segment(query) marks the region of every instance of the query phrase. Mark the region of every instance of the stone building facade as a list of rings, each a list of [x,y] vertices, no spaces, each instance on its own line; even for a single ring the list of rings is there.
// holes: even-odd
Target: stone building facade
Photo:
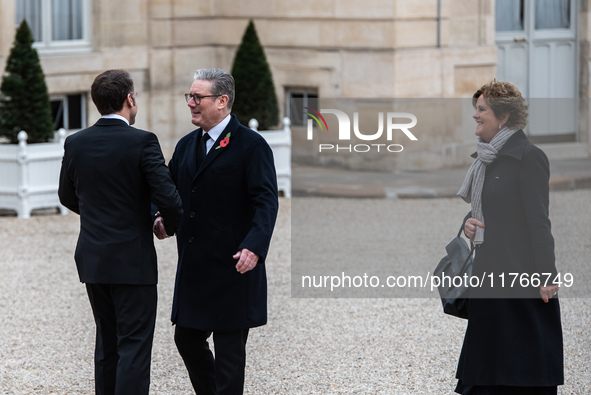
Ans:
[[[282,117],[293,117],[293,159],[297,162],[358,168],[403,169],[429,169],[468,163],[475,144],[472,126],[461,126],[466,119],[470,122],[470,105],[463,101],[485,82],[502,74],[512,77],[507,61],[525,54],[532,56],[525,71],[515,72],[515,76],[531,74],[531,64],[544,59],[532,51],[519,53],[499,41],[498,5],[492,0],[302,0],[295,2],[283,0],[125,0],[82,0],[75,2],[56,0],[0,0],[0,66],[3,70],[13,40],[18,18],[23,15],[37,24],[38,48],[55,112],[67,115],[60,123],[72,130],[94,123],[98,116],[88,94],[91,82],[98,73],[108,68],[124,68],[132,73],[139,93],[139,110],[136,126],[157,132],[166,155],[170,156],[177,140],[193,128],[183,95],[189,89],[194,69],[206,67],[231,69],[234,56],[249,19],[253,19],[271,67]],[[377,104],[363,107],[369,120],[365,129],[374,131],[378,110],[389,100],[416,99],[410,111],[417,111],[416,142],[410,142],[402,135],[391,142],[405,141],[403,154],[379,157],[318,152],[319,143],[337,143],[337,135],[317,133],[308,141],[306,118],[298,119],[302,100],[322,107],[324,98],[375,100]],[[569,13],[568,28],[575,36],[570,68],[561,63],[565,75],[574,75],[571,96],[576,124],[566,137],[550,135],[539,140],[550,157],[586,157],[590,156],[588,111],[591,26],[587,0],[564,0]],[[534,16],[533,0],[517,0],[521,18],[528,18],[527,6]],[[535,36],[514,38],[515,46],[533,44]],[[65,17],[55,13],[76,3],[81,6]],[[418,99],[427,99],[417,107]]]

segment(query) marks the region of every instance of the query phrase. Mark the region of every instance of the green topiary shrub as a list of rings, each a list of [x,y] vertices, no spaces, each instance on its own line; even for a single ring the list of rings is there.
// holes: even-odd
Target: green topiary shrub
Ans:
[[[259,124],[259,131],[278,126],[279,118],[278,106],[271,71],[264,52],[257,35],[253,21],[250,20],[235,57],[232,72],[235,82],[236,94],[232,111],[243,125],[248,125],[250,118],[255,118]]]
[[[17,135],[22,129],[28,133],[28,143],[46,142],[52,139],[54,135],[53,121],[47,88],[37,52],[32,45],[34,41],[27,23],[23,20],[17,31],[14,44],[8,58],[0,89],[0,136],[6,136],[13,144],[18,142]]]

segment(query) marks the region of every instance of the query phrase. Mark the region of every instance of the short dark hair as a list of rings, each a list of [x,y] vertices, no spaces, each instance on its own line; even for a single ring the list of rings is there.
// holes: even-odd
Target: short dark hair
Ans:
[[[128,94],[134,94],[134,84],[130,74],[124,70],[107,70],[96,77],[91,86],[91,97],[98,110],[101,115],[107,115],[117,112],[121,110]]]

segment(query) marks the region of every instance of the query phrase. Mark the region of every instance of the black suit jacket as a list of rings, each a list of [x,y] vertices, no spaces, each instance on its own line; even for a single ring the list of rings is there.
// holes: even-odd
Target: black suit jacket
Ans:
[[[75,255],[80,280],[85,283],[118,284],[135,284],[148,285],[157,283],[157,262],[152,231],[151,201],[158,205],[164,219],[169,234],[173,234],[182,214],[182,202],[165,164],[157,137],[152,133],[131,127],[121,120],[101,118],[96,124],[67,138],[60,176],[59,195],[62,204],[80,215],[80,232]]]
[[[231,121],[214,144],[198,171],[196,169],[196,148],[203,130],[198,129],[182,138],[177,145],[168,167],[182,197],[184,213],[177,235],[179,257],[173,302],[172,321],[180,326],[204,330],[236,330],[265,325],[267,318],[267,293],[265,261],[277,215],[278,203],[276,176],[272,151],[263,137],[240,124],[233,114]],[[231,257],[243,247],[261,256],[254,269],[244,274],[237,273],[236,268],[237,260]],[[224,148],[219,143],[229,135],[229,142]]]

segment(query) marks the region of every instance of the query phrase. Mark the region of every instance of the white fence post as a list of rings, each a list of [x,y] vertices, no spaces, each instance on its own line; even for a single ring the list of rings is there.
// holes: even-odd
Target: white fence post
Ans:
[[[278,190],[283,192],[283,195],[287,198],[291,198],[291,147],[292,143],[290,126],[292,121],[286,116],[282,121],[283,127],[281,130],[273,130],[261,131],[257,130],[259,125],[256,119],[249,120],[249,128],[253,129],[264,137],[272,149],[276,168]]]
[[[19,170],[18,192],[19,200],[19,207],[17,211],[18,218],[29,218],[30,214],[28,194],[28,156],[27,143],[28,135],[24,130],[18,133],[19,147],[17,161],[20,172]]]
[[[258,132],[258,128],[259,124],[257,120],[253,118],[251,118],[248,124],[249,128],[253,130]]]
[[[67,136],[67,132],[64,128],[60,128],[58,131],[58,141],[62,149],[62,154],[64,150],[64,148],[65,140]],[[65,215],[68,213],[68,209],[60,203],[58,207],[61,215]],[[61,167],[61,157],[60,159],[60,169]],[[59,184],[59,175],[58,177],[58,186]]]

